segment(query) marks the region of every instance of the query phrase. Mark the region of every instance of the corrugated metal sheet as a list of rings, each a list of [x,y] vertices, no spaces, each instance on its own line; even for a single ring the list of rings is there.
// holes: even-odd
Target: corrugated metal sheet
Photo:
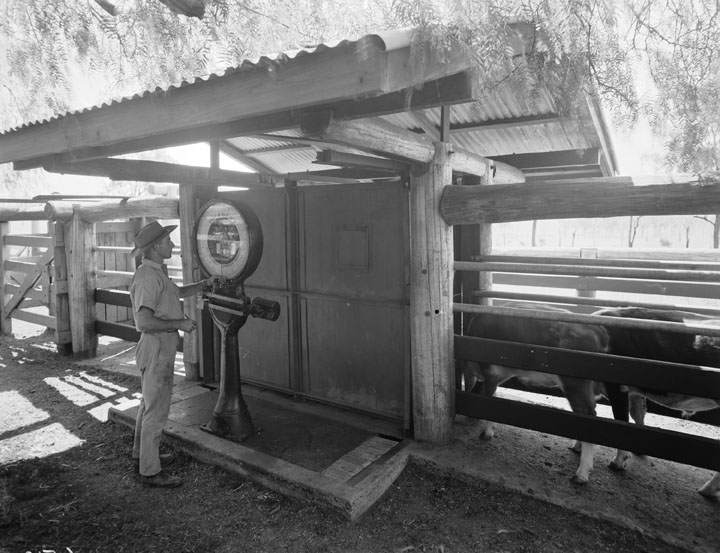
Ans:
[[[367,48],[378,48],[384,51],[389,51],[406,46],[411,42],[412,30],[393,30],[367,35],[355,40],[344,39],[320,44],[314,47],[288,51],[272,55],[266,55],[253,59],[243,60],[241,64],[227,69],[223,72],[181,81],[166,87],[160,87],[137,94],[112,100],[101,104],[79,110],[75,110],[49,118],[27,123],[17,127],[0,132],[0,135],[43,124],[69,116],[77,115],[98,110],[137,99],[149,97],[155,95],[162,95],[173,90],[210,80],[229,76],[266,67],[305,56],[319,54],[333,49],[351,46],[361,50]]]
[[[472,130],[452,131],[450,141],[457,147],[482,156],[490,157],[539,152],[547,152],[602,147],[605,130],[596,128],[589,112],[585,118],[589,124],[580,126],[577,121],[564,120],[552,117],[556,109],[548,93],[542,90],[532,102],[521,98],[508,87],[501,87],[488,94],[482,101],[451,106],[451,127],[479,127]],[[317,55],[332,49],[348,47],[388,51],[409,46],[413,30],[402,30],[364,36],[356,40],[341,40],[308,48],[243,61],[239,66],[230,68],[221,73],[182,82],[164,89],[160,88],[49,119],[27,124],[7,132],[13,132],[70,116],[78,115],[133,101],[137,99],[167,94],[173,90],[212,80],[264,68],[303,57]],[[320,170],[328,167],[314,164],[317,152],[326,147],[350,153],[364,153],[353,149],[308,142],[298,149],[298,142],[272,139],[260,135],[227,139],[241,154],[260,162],[271,171],[281,174]],[[413,112],[402,112],[384,116],[387,121],[401,128],[422,132],[422,126]],[[440,128],[440,108],[422,110],[425,119],[436,128]],[[299,129],[287,129],[273,134],[290,138],[301,138]],[[531,120],[547,116],[545,121]]]
[[[227,142],[233,145],[240,153],[258,161],[278,174],[294,173],[308,171],[320,171],[330,169],[336,169],[336,167],[314,163],[318,153],[324,149],[331,149],[342,152],[374,157],[378,157],[359,150],[334,144],[326,144],[321,142],[301,144],[290,140],[267,139],[260,136],[245,136],[228,139]],[[269,134],[263,136],[272,135],[293,138],[302,138],[299,129],[290,129]]]
[[[581,128],[578,122],[567,119],[549,119],[545,122],[519,123],[513,126],[492,124],[544,116],[552,116],[556,111],[551,98],[546,92],[541,92],[532,104],[521,100],[509,89],[497,89],[495,93],[480,101],[473,103],[453,105],[450,110],[450,125],[460,127],[478,125],[478,129],[470,131],[451,132],[451,142],[457,146],[485,157],[525,153],[581,149],[598,146],[599,142],[596,131],[591,124]],[[384,116],[391,123],[402,128],[418,130],[422,128],[411,111]],[[422,110],[423,115],[438,128],[440,127],[440,109]],[[590,121],[589,112],[586,119]]]

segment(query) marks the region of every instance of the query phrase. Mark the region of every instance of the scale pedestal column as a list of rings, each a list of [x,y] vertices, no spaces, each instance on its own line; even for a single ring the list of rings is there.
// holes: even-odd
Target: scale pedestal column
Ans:
[[[213,319],[221,334],[221,350],[220,354],[221,372],[221,380],[218,400],[211,420],[200,428],[202,430],[233,441],[241,442],[252,437],[257,433],[241,391],[240,370],[240,364],[237,333],[247,320],[247,315],[236,315],[220,311],[216,312],[211,306],[210,311]]]

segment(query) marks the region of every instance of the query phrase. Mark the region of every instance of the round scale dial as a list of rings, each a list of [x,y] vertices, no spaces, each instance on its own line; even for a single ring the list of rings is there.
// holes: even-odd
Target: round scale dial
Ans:
[[[195,249],[198,260],[205,272],[212,276],[217,276],[230,280],[243,280],[255,271],[262,254],[262,232],[257,217],[250,207],[243,203],[217,199],[209,202],[201,208],[195,223]]]

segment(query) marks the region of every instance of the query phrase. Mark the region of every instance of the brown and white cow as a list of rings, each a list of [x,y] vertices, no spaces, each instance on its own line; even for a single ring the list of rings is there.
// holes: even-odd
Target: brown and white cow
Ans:
[[[493,317],[482,314],[473,317],[466,331],[467,335],[492,339],[513,341],[522,343],[592,352],[606,352],[608,347],[608,334],[602,326],[551,321],[538,319]],[[465,378],[465,389],[492,397],[499,385],[514,377],[525,385],[546,388],[561,388],[574,413],[596,415],[596,397],[601,390],[601,385],[589,380],[458,359],[455,370]],[[593,466],[594,444],[583,442],[578,445],[581,453],[579,466],[573,478],[574,483],[586,484]],[[571,313],[563,309],[549,306],[529,306],[525,304],[512,304],[505,307]],[[495,433],[492,423],[487,422],[481,437],[491,439]],[[477,382],[483,382],[484,390],[479,387]]]
[[[624,356],[695,365],[720,367],[720,338],[656,330],[638,329],[631,329],[608,326],[606,330],[609,337],[609,353]],[[629,393],[629,413],[637,424],[643,425],[646,408],[645,399],[682,412],[687,416],[699,411],[711,410],[720,407],[720,400],[627,386],[622,388]],[[602,316],[684,323],[690,322],[713,326],[720,326],[720,319],[712,319],[686,312],[629,307],[630,308],[605,309],[595,313]],[[720,495],[720,471],[698,490],[705,497],[715,497]],[[628,421],[628,402],[617,402],[611,397],[615,419]],[[631,455],[628,451],[618,450],[615,460],[611,464],[611,468],[624,471]],[[613,384],[607,384],[608,391],[612,388]]]

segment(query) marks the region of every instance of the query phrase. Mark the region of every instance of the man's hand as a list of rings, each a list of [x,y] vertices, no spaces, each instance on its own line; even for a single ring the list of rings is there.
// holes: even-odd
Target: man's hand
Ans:
[[[180,323],[180,328],[178,329],[184,332],[190,332],[194,331],[197,325],[196,324],[195,320],[187,318]]]
[[[203,281],[203,288],[207,290],[214,288],[217,284],[221,283],[224,279],[218,276],[211,276],[209,277]]]

